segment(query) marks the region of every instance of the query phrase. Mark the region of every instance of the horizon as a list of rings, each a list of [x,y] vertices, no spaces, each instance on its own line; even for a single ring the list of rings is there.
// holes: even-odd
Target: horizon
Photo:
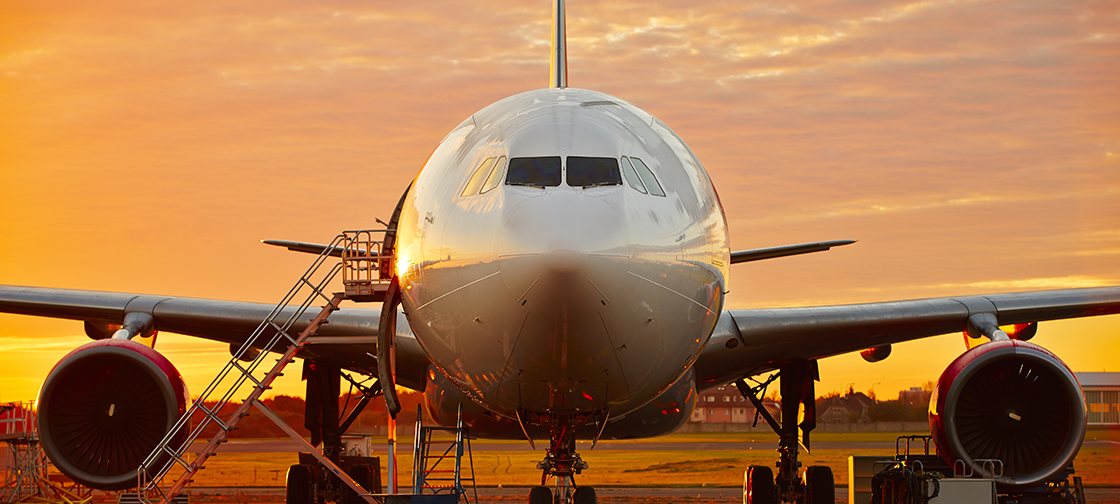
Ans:
[[[696,153],[720,192],[734,251],[839,238],[859,241],[831,251],[733,266],[725,308],[801,306],[1120,284],[1120,21],[1120,7],[1089,2],[1042,1],[829,3],[807,0],[776,4],[719,2],[568,2],[569,84],[611,94],[647,110],[673,128]],[[399,5],[198,2],[187,5],[40,3],[20,0],[4,10],[7,30],[0,45],[0,252],[0,283],[275,303],[314,257],[260,244],[262,238],[326,243],[341,230],[367,228],[386,217],[439,139],[470,114],[503,97],[548,85],[551,2],[433,2]],[[866,364],[856,353],[821,360],[818,392],[902,390],[933,380],[965,348],[960,334],[897,344],[886,361]],[[54,362],[88,340],[80,322],[0,314],[0,401],[31,400]],[[1120,315],[1043,323],[1034,342],[1054,352],[1076,372],[1118,370]],[[201,391],[229,356],[226,345],[164,333],[155,346],[178,367],[193,391]],[[304,395],[297,373],[288,373],[270,395]]]

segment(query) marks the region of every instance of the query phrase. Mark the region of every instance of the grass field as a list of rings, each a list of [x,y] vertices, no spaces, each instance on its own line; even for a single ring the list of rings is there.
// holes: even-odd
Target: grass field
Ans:
[[[776,452],[771,450],[621,450],[590,450],[586,447],[580,447],[580,454],[590,467],[586,473],[577,477],[577,483],[598,486],[670,487],[675,486],[714,486],[741,487],[744,469],[753,464],[772,465],[776,460]],[[283,486],[286,469],[298,460],[295,453],[233,453],[213,457],[207,463],[207,468],[195,476],[195,486]],[[540,471],[536,467],[544,452],[490,452],[474,450],[473,457],[476,482],[482,486],[531,486],[540,484]],[[1116,470],[1120,465],[1120,446],[1110,447],[1083,447],[1075,462],[1075,468],[1087,486],[1120,486]],[[893,455],[893,451],[864,449],[846,450],[817,449],[800,457],[804,465],[827,465],[833,469],[837,484],[847,485],[847,456],[852,455]],[[773,435],[764,436],[759,433],[701,433],[673,435],[655,439],[659,443],[774,441]],[[894,441],[900,433],[814,433],[814,442],[865,442]],[[398,455],[399,482],[411,481],[411,440],[402,438],[398,441],[406,453]],[[1085,439],[1120,441],[1120,431],[1093,431]],[[387,462],[382,458],[383,480]]]

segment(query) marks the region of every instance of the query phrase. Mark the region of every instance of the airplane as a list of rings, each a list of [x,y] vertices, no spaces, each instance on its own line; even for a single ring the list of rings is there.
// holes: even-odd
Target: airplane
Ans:
[[[384,253],[393,282],[381,309],[343,308],[317,334],[354,342],[308,347],[301,354],[325,380],[337,382],[339,369],[376,376],[392,410],[395,384],[423,392],[425,412],[440,424],[451,425],[460,407],[474,437],[547,441],[540,485],[529,491],[530,504],[596,502],[594,489],[574,481],[587,468],[576,449],[576,439],[645,438],[673,432],[690,417],[699,391],[733,382],[756,406],[773,379],[747,380],[774,375],[783,399],[781,419],[765,417],[780,438],[777,475],[766,465],[747,469],[747,502],[833,502],[832,472],[826,467],[799,468],[798,453],[810,444],[819,359],[856,351],[872,362],[888,357],[893,343],[958,332],[986,341],[963,353],[940,377],[931,407],[931,428],[941,453],[970,465],[979,459],[1004,459],[1007,471],[996,479],[1008,489],[1036,485],[1060,475],[1077,454],[1086,426],[1085,406],[1077,380],[1056,355],[1030,342],[1040,321],[1120,313],[1120,287],[1054,290],[834,306],[724,310],[730,265],[825,250],[852,242],[844,240],[731,252],[726,218],[714,185],[686,143],[659,119],[620,98],[567,85],[564,1],[555,1],[550,87],[514,95],[478,110],[447,134],[402,196],[385,228]],[[36,287],[0,286],[0,312],[82,320],[92,341],[62,358],[45,381],[38,403],[43,447],[57,467],[75,480],[95,488],[123,489],[137,482],[137,466],[189,399],[170,361],[132,339],[159,331],[196,336],[240,346],[273,307],[268,304]],[[336,254],[329,245],[271,241],[297,251]],[[322,430],[323,451],[337,450],[338,431]],[[385,371],[384,343],[395,346],[395,375]],[[142,410],[160,418],[153,422],[125,413]],[[112,434],[119,441],[98,445],[90,440]],[[330,416],[324,403],[308,405]],[[337,410],[326,422],[338,426]]]

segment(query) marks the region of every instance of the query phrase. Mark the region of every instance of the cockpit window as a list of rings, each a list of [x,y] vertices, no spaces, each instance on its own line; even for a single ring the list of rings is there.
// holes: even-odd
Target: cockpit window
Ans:
[[[618,185],[622,183],[617,159],[613,158],[567,156],[567,185],[574,187],[590,187],[610,185]]]
[[[623,156],[621,162],[623,175],[630,186],[641,193],[646,194],[647,190],[627,157]]]
[[[493,170],[482,187],[481,193],[486,193],[500,185],[505,173],[506,163],[506,157],[502,156],[497,161]]]
[[[558,155],[554,157],[541,157],[511,158],[506,179],[506,185],[519,185],[541,187],[559,186],[562,178],[561,169],[561,159]]]
[[[635,157],[630,158],[634,167],[650,194],[657,196],[665,196],[666,194],[650,169],[645,164],[643,161]]]
[[[465,196],[470,196],[478,193],[480,188],[490,173],[496,159],[492,157],[484,160],[471,177],[460,195]]]

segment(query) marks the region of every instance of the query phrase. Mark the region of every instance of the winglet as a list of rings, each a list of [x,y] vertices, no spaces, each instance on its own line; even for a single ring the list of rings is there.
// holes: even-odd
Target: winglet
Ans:
[[[564,0],[554,0],[554,7],[553,32],[552,43],[550,77],[550,88],[567,88],[567,82],[566,26],[565,4]]]

